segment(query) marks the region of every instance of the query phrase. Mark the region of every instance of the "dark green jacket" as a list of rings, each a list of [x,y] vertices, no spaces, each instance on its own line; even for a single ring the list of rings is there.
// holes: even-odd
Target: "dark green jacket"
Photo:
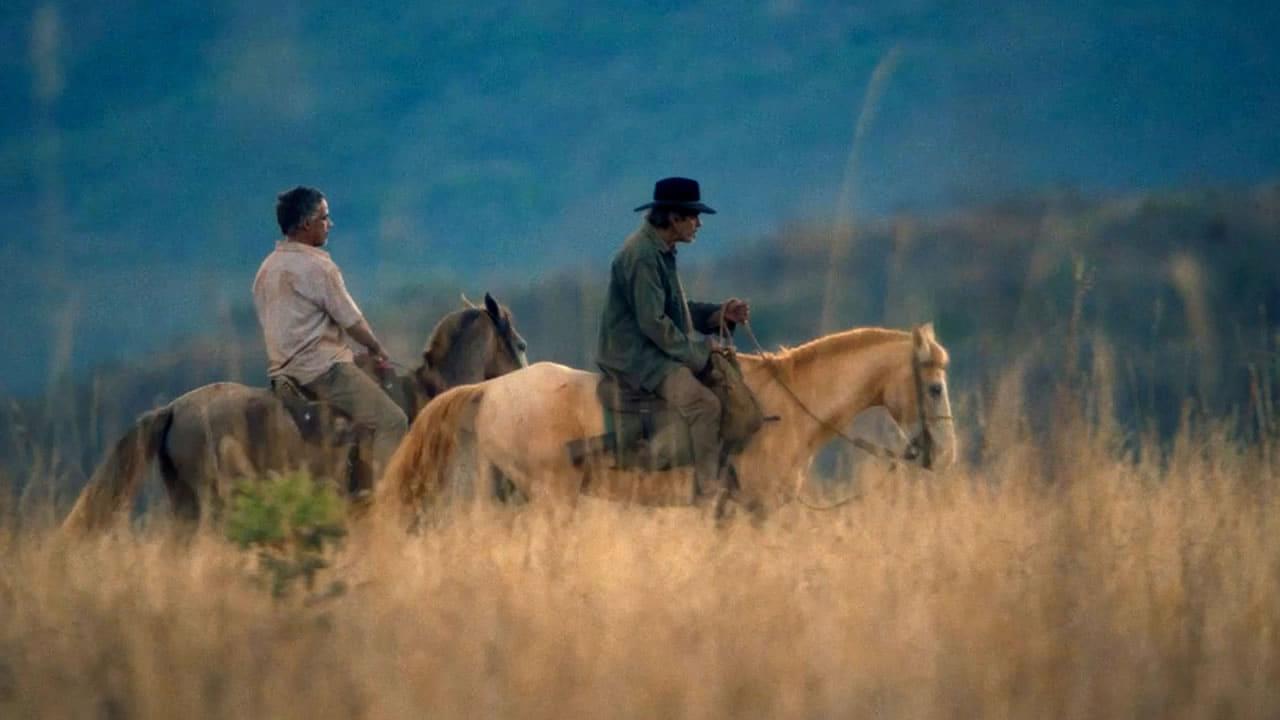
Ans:
[[[711,349],[706,338],[689,336],[688,320],[692,322],[694,330],[709,334],[717,331],[719,304],[687,303],[688,314],[678,278],[675,251],[668,249],[653,227],[644,221],[641,227],[628,238],[613,259],[609,287],[601,322],[596,361],[601,369],[632,386],[654,391],[668,374],[683,364],[696,373],[704,369]]]

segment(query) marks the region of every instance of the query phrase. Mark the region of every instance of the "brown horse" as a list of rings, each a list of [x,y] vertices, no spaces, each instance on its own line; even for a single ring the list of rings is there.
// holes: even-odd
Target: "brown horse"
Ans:
[[[465,308],[447,315],[434,328],[422,352],[422,364],[403,375],[384,367],[380,367],[366,354],[356,356],[356,364],[377,380],[387,393],[404,411],[410,422],[430,399],[453,386],[478,382],[498,376],[527,365],[527,344],[514,326],[510,311],[486,293],[484,306],[478,306],[463,297]]]
[[[575,467],[566,444],[605,432],[603,412],[595,392],[599,375],[544,361],[488,382],[457,387],[435,398],[416,418],[376,490],[379,511],[405,510],[411,518],[424,503],[451,485],[456,472],[484,473],[495,467],[530,499],[555,498],[572,502],[581,493],[649,504],[686,504],[691,497],[691,472],[686,468],[650,473],[616,469],[601,461]],[[854,416],[871,406],[883,406],[903,429],[903,448],[889,448],[901,458],[918,458],[922,465],[943,467],[955,460],[956,444],[946,383],[947,352],[937,341],[931,324],[906,332],[873,328],[855,329],[829,335],[775,354],[739,355],[744,377],[766,413],[780,416],[779,422],[766,423],[736,460],[743,504],[766,509],[796,497],[815,453],[848,426]]]
[[[349,442],[306,443],[294,420],[271,390],[227,382],[205,385],[145,414],[115,443],[95,470],[63,525],[68,530],[90,530],[107,526],[130,504],[152,459],[157,461],[175,515],[193,521],[200,517],[202,504],[216,508],[228,495],[232,481],[246,477],[260,477],[264,472],[306,468],[318,477],[346,478],[353,449]],[[516,329],[509,311],[486,293],[484,308],[472,305],[446,315],[434,329],[422,352],[422,364],[403,377],[371,369],[366,359],[360,362],[412,419],[433,396],[455,385],[490,379],[527,365],[525,342]]]

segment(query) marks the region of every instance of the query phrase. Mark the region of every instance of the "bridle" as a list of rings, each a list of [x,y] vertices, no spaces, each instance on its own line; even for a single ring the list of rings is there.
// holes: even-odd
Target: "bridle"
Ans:
[[[775,381],[802,411],[830,433],[849,444],[869,454],[892,464],[901,461],[912,463],[918,461],[923,468],[932,469],[936,442],[928,426],[930,421],[954,419],[949,415],[927,415],[925,409],[923,371],[932,369],[947,370],[947,364],[931,360],[922,361],[912,349],[912,371],[916,394],[917,415],[920,431],[908,444],[903,452],[897,453],[884,446],[859,437],[849,435],[840,428],[814,413],[778,373],[776,364],[767,360],[763,363]],[[757,352],[763,357],[767,354],[756,337],[748,322],[744,321],[742,325]],[[851,501],[851,497],[829,506],[812,505],[797,494],[797,499],[811,509],[829,510]]]
[[[912,357],[912,371],[916,394],[917,413],[920,432],[908,445],[904,454],[910,461],[919,458],[921,466],[926,469],[932,469],[935,442],[929,426],[930,421],[939,420],[953,420],[951,415],[938,415],[928,416],[925,410],[923,369],[937,369],[945,372],[948,365],[933,360],[921,361],[918,355],[913,350]]]

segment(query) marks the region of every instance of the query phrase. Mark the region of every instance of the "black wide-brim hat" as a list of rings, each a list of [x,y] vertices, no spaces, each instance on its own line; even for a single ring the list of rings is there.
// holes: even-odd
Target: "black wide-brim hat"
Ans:
[[[689,210],[707,214],[716,214],[715,210],[700,201],[700,187],[696,180],[680,177],[669,177],[657,181],[654,186],[653,201],[637,207],[635,211],[644,210],[650,208],[668,208]]]

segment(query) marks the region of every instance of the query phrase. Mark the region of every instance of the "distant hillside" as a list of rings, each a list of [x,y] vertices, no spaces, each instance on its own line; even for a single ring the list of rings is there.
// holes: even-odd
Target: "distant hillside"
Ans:
[[[1280,382],[1276,327],[1280,317],[1280,285],[1273,270],[1280,264],[1280,183],[1246,189],[1185,191],[1096,200],[1070,196],[1042,197],[933,217],[907,217],[855,230],[837,267],[833,305],[838,328],[865,325],[905,326],[931,320],[953,355],[952,394],[970,430],[993,399],[997,381],[1015,367],[1023,368],[1028,399],[1036,408],[1073,367],[1101,367],[1111,385],[1110,399],[1121,422],[1134,430],[1171,429],[1187,405],[1218,417],[1237,412],[1247,429],[1254,400],[1251,376],[1263,383]],[[201,384],[223,378],[262,384],[264,363],[256,322],[247,306],[228,310],[222,329],[135,364],[98,370],[91,383],[63,384],[44,401],[12,404],[8,421],[0,425],[0,447],[16,448],[6,456],[10,470],[39,456],[41,448],[59,447],[62,466],[82,473],[136,414]],[[606,274],[603,262],[591,272],[561,273],[535,285],[467,289],[447,282],[404,289],[369,312],[397,359],[412,364],[437,318],[458,305],[460,291],[478,300],[487,289],[513,309],[533,358],[590,368]],[[726,256],[707,259],[696,244],[682,254],[687,287],[694,298],[720,299],[734,293],[752,301],[755,330],[766,347],[800,342],[818,334],[834,237],[828,227],[796,227]],[[1068,357],[1074,326],[1081,353]]]

